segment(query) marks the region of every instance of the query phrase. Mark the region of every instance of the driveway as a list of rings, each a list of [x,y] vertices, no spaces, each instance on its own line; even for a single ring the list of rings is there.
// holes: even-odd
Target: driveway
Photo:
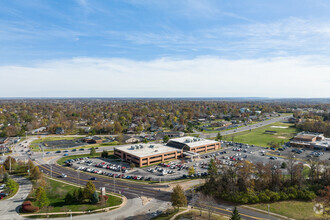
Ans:
[[[17,212],[19,207],[26,198],[30,192],[32,188],[32,183],[27,179],[23,177],[12,177],[19,185],[19,189],[15,196],[6,200],[1,200],[0,203],[0,219],[12,220],[17,219],[23,219]]]

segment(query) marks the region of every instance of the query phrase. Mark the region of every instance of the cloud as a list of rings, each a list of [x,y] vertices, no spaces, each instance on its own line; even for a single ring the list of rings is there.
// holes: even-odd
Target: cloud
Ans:
[[[138,97],[249,97],[253,96],[266,97],[329,97],[330,91],[329,77],[330,64],[317,63],[318,57],[298,57],[263,59],[252,59],[232,60],[209,56],[192,59],[173,59],[165,58],[147,61],[138,61],[126,59],[110,59],[78,58],[45,62],[31,66],[0,66],[0,77],[7,80],[0,88],[1,97]]]

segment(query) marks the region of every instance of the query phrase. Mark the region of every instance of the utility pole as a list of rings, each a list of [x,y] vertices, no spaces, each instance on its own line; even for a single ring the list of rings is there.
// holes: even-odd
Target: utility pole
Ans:
[[[50,163],[51,173],[51,179],[52,177],[52,165]]]
[[[11,172],[11,157],[9,158],[10,166],[10,174]]]
[[[80,173],[78,169],[77,171],[78,181],[77,179],[78,183],[78,187],[79,185],[79,177]]]
[[[114,194],[115,192],[115,176],[113,176],[114,188]]]

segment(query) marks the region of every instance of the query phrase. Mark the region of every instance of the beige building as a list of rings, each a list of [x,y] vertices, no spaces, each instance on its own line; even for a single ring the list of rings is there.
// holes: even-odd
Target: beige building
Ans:
[[[116,147],[113,154],[128,162],[133,163],[139,167],[151,165],[160,163],[169,160],[176,159],[182,156],[182,153],[180,149],[169,147],[165,145],[159,144],[140,144],[136,145],[129,145],[120,147]]]
[[[114,148],[114,155],[120,157],[121,159],[130,163],[133,163],[139,167],[141,167],[156,164],[186,156],[197,156],[201,153],[220,149],[220,142],[211,140],[197,138],[187,136],[189,137],[182,137],[178,138],[170,139],[167,145],[159,144],[144,144],[128,145]]]

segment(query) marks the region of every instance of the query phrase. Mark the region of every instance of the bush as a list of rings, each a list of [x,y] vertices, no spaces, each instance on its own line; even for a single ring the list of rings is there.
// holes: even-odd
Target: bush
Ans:
[[[24,203],[23,201],[22,207],[27,206],[32,206],[32,202],[30,201],[25,201]]]
[[[289,198],[290,197],[286,194],[288,193],[282,192],[279,193],[280,196],[280,200],[288,200]]]
[[[270,197],[268,196],[267,195],[265,192],[261,192],[260,194],[259,192],[258,198],[259,196],[259,201],[262,202],[269,202],[270,201]]]
[[[23,211],[26,212],[31,213],[40,211],[39,210],[39,208],[35,206],[25,206],[24,208],[23,206]]]
[[[24,203],[23,201],[22,208],[24,212],[26,212],[30,213],[34,212],[38,212],[39,210],[39,208],[34,206],[32,206],[32,202],[30,201],[25,201]]]
[[[250,195],[249,198],[249,203],[253,203],[251,204],[255,203],[258,203],[259,201],[259,197],[256,195]]]

